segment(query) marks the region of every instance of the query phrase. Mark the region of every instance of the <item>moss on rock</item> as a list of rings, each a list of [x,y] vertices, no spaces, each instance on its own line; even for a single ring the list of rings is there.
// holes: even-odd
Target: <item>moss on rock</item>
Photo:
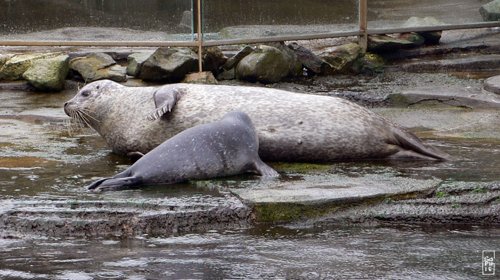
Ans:
[[[69,65],[68,63],[69,59],[69,55],[61,55],[51,58],[49,58],[36,60],[32,63],[31,67],[23,74],[23,78],[29,82],[32,86],[41,91],[61,91],[64,87],[65,79],[68,73],[69,69]]]

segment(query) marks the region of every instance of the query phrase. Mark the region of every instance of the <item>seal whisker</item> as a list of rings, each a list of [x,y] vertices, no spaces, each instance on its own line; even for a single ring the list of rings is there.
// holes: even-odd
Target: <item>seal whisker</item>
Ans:
[[[83,122],[84,126],[85,126],[92,127],[90,126],[88,121],[81,111],[76,111],[77,114],[79,119]]]
[[[94,121],[99,123],[100,121],[96,119],[96,118],[91,115],[91,111],[84,109],[80,110],[80,111],[82,114],[83,115],[93,120]]]
[[[74,110],[68,110],[67,112],[70,117],[70,118],[65,120],[65,124],[67,128],[67,132],[70,136],[74,135],[74,131],[75,132],[79,129],[83,128],[84,126],[81,119],[77,116]]]

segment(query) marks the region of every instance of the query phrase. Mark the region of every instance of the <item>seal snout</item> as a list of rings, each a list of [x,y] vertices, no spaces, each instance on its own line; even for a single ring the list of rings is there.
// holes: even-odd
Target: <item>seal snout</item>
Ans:
[[[68,102],[70,101],[66,102],[65,102],[63,107],[65,114],[71,117],[69,108],[68,108],[70,103]]]

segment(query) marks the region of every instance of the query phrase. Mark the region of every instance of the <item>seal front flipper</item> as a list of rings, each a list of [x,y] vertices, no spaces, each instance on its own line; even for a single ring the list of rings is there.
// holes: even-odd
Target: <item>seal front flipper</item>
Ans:
[[[162,87],[155,91],[153,95],[154,100],[156,109],[148,116],[148,119],[152,121],[161,118],[165,114],[172,111],[175,105],[179,99],[181,95],[181,91],[179,89],[168,87]]]
[[[122,190],[132,188],[141,185],[143,181],[141,177],[137,177],[131,176],[133,177],[115,178],[107,178],[101,179],[95,182],[88,186],[88,190],[96,192],[109,191]]]

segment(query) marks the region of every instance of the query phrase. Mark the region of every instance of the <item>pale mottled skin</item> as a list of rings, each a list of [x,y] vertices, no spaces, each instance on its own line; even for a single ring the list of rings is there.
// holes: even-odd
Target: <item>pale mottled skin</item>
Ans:
[[[259,154],[264,160],[283,161],[331,161],[347,159],[385,158],[397,154],[421,155],[442,160],[446,155],[430,147],[425,147],[418,138],[365,108],[341,98],[294,93],[270,88],[235,86],[185,84],[172,84],[159,87],[126,87],[110,81],[99,81],[87,85],[67,104],[68,108],[87,109],[96,120],[88,118],[89,123],[107,142],[114,152],[121,154],[138,151],[143,153],[147,152],[174,135],[193,126],[218,120],[227,112],[238,110],[247,113],[253,121],[259,138],[260,146]],[[147,117],[156,109],[153,97],[155,91],[167,94],[176,92],[180,94],[172,112],[166,113],[161,119],[150,121]],[[82,96],[82,92],[90,92],[87,97]]]

